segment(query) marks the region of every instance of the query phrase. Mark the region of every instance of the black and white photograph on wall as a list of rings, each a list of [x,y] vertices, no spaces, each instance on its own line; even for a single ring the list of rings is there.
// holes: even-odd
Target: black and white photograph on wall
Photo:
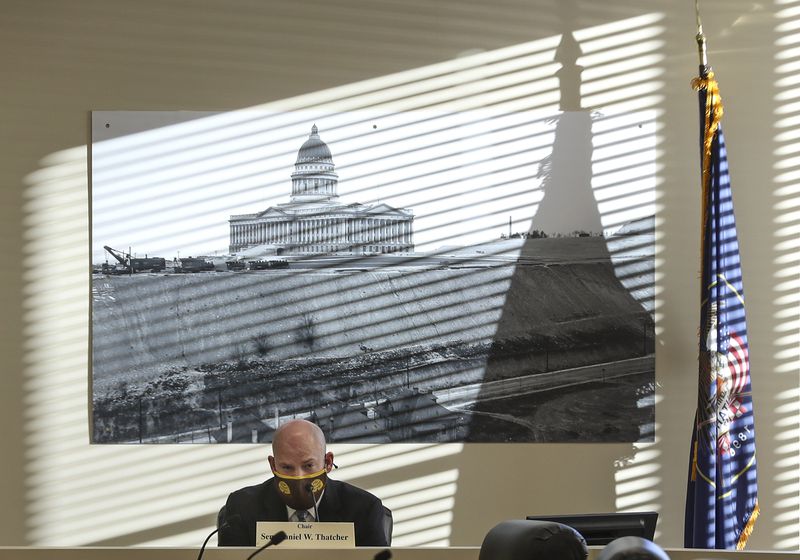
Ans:
[[[655,415],[654,302],[656,119],[652,113],[453,111],[304,111],[247,110],[224,113],[99,111],[92,113],[91,188],[92,327],[91,428],[93,443],[264,443],[287,418],[306,418],[319,424],[329,442],[372,443],[515,442],[653,442]]]

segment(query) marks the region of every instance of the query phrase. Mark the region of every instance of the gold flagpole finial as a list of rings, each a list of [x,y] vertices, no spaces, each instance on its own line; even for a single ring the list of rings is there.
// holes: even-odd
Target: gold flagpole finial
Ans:
[[[698,46],[699,64],[704,71],[708,65],[707,59],[706,40],[705,36],[703,33],[699,7],[699,0],[695,0],[695,7],[697,27],[696,41]]]

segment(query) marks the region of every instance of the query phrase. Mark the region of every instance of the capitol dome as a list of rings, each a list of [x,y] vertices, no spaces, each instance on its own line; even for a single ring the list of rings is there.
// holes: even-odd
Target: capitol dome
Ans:
[[[299,150],[292,175],[292,203],[327,202],[333,202],[338,197],[337,192],[338,177],[336,173],[330,149],[319,137],[317,125],[313,125],[311,133]]]
[[[291,196],[289,202],[277,205],[255,214],[232,215],[230,219],[230,252],[239,252],[260,246],[273,246],[275,250],[294,255],[339,254],[413,253],[413,211],[395,208],[377,201],[367,205],[355,203],[346,205],[338,201],[338,178],[330,149],[319,137],[315,123],[308,138],[299,149],[291,178]]]
[[[327,145],[320,139],[316,125],[313,125],[311,134],[298,151],[297,159],[295,164],[314,162],[321,162],[332,163],[332,155]]]

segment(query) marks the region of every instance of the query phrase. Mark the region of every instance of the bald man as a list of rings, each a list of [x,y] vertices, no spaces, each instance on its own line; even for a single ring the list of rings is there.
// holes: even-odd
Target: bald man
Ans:
[[[292,420],[278,427],[273,438],[272,453],[268,458],[273,477],[258,485],[246,487],[231,493],[227,500],[219,534],[219,546],[255,546],[256,521],[292,521],[353,522],[356,546],[386,546],[390,544],[384,529],[385,512],[381,501],[370,493],[344,482],[329,479],[327,475],[333,468],[334,453],[327,451],[323,432],[318,426],[305,420]]]

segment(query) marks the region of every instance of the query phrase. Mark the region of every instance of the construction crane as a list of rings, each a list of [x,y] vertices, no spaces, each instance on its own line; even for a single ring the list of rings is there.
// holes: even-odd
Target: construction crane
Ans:
[[[120,263],[115,267],[104,266],[103,268],[105,273],[116,274],[128,274],[145,271],[150,272],[162,272],[166,267],[166,263],[164,258],[156,257],[134,258],[128,253],[114,249],[108,246],[104,246],[104,249],[116,259]]]

